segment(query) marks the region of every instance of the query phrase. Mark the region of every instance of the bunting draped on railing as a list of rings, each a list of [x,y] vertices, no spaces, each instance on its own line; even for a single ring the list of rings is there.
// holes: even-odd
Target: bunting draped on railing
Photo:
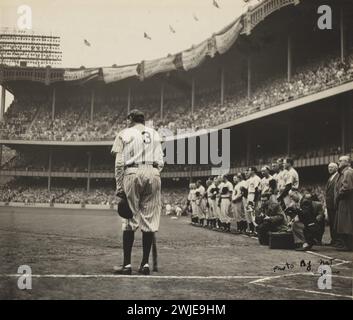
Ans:
[[[239,35],[243,27],[240,21],[241,20],[237,20],[228,30],[221,34],[215,35],[215,42],[218,54],[223,54],[228,51],[235,42]]]
[[[151,60],[143,61],[141,64],[140,71],[141,69],[140,75],[140,79],[142,80],[146,78],[151,77],[156,74],[161,73],[167,72],[171,71],[176,70],[176,66],[174,62],[176,56],[174,55],[168,55],[167,57]]]
[[[206,40],[195,46],[194,46],[188,50],[182,52],[181,57],[182,55],[182,63],[183,69],[187,71],[188,70],[192,69],[200,65],[206,58],[208,56],[212,58],[215,54],[216,52],[216,48],[214,38],[210,38]]]
[[[133,77],[137,77],[138,75],[138,64],[134,64],[132,65],[113,67],[103,67],[102,70],[103,75],[103,79],[105,83],[110,83],[119,81],[128,78]]]
[[[91,68],[87,69],[78,69],[80,70],[74,69],[65,69],[64,74],[64,81],[74,81],[81,80],[88,81],[98,77],[100,68]]]

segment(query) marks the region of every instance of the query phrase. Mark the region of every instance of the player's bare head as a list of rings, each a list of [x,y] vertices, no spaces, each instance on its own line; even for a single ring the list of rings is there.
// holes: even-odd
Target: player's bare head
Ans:
[[[289,158],[286,158],[284,161],[284,167],[287,169],[291,168],[292,166],[293,168],[294,163],[293,159]]]
[[[244,170],[243,175],[244,173],[245,179],[248,179],[250,176],[250,174],[249,170]]]
[[[202,185],[202,184],[201,180],[197,180],[196,183],[197,188],[198,187]]]
[[[257,169],[254,167],[250,167],[249,166],[248,171],[249,176],[252,176],[256,174],[257,173]]]
[[[238,183],[240,180],[237,174],[233,176],[233,181],[234,183]]]
[[[278,172],[279,168],[279,166],[277,162],[276,161],[272,163],[271,166],[271,167],[274,172]]]
[[[281,170],[283,169],[283,165],[284,161],[283,158],[279,158],[277,161],[278,169]]]
[[[261,171],[262,175],[266,177],[269,176],[270,170],[269,166],[265,166],[261,168]]]
[[[223,183],[222,176],[217,176],[215,181],[217,185],[221,183],[222,181]]]
[[[334,174],[333,173],[337,172],[338,168],[338,164],[334,162],[330,163],[328,166],[328,170],[330,174]]]
[[[132,124],[131,125],[138,123],[143,124],[145,124],[145,117],[143,112],[137,109],[132,109],[128,114],[127,118],[128,124]]]

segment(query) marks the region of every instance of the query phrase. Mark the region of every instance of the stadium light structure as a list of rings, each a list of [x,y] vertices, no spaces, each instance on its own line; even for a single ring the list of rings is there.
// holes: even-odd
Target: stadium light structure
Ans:
[[[33,31],[13,30],[8,28],[0,29],[0,65],[16,66],[27,67],[25,66],[36,67],[57,66],[61,64],[62,59],[61,44],[61,40],[58,36],[38,34]]]

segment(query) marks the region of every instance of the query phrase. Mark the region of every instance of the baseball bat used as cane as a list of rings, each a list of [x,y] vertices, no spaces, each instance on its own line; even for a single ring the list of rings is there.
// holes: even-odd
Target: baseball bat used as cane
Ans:
[[[153,266],[153,270],[154,272],[158,272],[158,260],[157,249],[156,240],[156,236],[155,232],[153,237],[152,252],[152,256]]]

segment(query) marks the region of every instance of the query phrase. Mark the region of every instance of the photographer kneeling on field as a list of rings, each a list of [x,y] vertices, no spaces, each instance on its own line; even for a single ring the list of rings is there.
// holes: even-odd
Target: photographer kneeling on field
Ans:
[[[290,206],[286,209],[285,213],[293,220],[291,222],[294,239],[297,246],[296,251],[306,251],[311,249],[314,244],[321,244],[322,237],[324,232],[325,225],[324,214],[324,210],[321,203],[313,200],[310,191],[304,191],[303,197],[299,192],[290,191],[289,195],[291,200]],[[299,245],[302,238],[304,240],[302,245]]]
[[[286,221],[285,216],[278,201],[277,202],[276,196],[269,192],[261,194],[261,202],[260,206],[256,215],[255,222],[257,224],[257,228],[256,228],[260,245],[269,245],[269,232],[278,232],[287,230],[286,225]]]

